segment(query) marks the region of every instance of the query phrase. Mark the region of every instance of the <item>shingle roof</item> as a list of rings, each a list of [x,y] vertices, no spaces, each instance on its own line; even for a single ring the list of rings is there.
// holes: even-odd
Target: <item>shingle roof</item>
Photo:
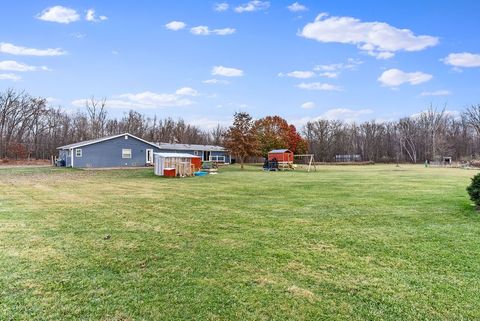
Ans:
[[[200,158],[200,156],[190,154],[186,153],[165,153],[161,152],[163,153],[154,153],[154,155],[158,155],[158,156],[166,158],[166,157],[185,158]]]
[[[157,147],[157,145],[153,143],[146,141],[131,134],[127,133],[123,133],[123,134],[114,135],[91,140],[83,141],[71,144],[58,147],[57,149],[69,149],[76,148],[101,142],[116,138],[123,136],[128,136],[146,143],[151,145]]]
[[[142,139],[128,133],[124,133],[117,135],[109,136],[91,140],[84,141],[62,146],[61,146],[56,149],[69,149],[76,148],[97,143],[108,140],[120,137],[126,135],[144,142],[153,146],[157,147],[162,150],[175,150],[198,151],[225,151],[224,147],[212,145],[186,144],[182,144],[160,143],[156,144],[151,142],[146,141]]]
[[[160,149],[171,150],[179,150],[200,151],[225,151],[224,147],[212,145],[185,144],[181,144],[163,143],[158,143],[156,144]]]

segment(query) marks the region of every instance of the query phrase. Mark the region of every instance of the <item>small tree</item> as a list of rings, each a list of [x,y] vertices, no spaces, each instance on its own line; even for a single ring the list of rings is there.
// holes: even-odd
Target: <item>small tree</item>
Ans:
[[[478,206],[480,206],[480,174],[476,174],[471,180],[471,182],[470,186],[467,187],[467,191],[470,196],[470,199]]]
[[[238,112],[234,114],[233,125],[229,127],[225,135],[224,145],[229,152],[239,158],[242,170],[244,167],[245,159],[250,156],[254,156],[258,154],[258,142],[253,119],[247,112]]]

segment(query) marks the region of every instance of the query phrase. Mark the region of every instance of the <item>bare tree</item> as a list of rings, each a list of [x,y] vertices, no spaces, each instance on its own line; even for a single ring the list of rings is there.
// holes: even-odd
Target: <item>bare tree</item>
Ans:
[[[105,128],[107,116],[107,113],[105,109],[106,105],[106,98],[103,98],[97,101],[93,95],[90,99],[85,101],[85,105],[89,119],[90,123],[90,134],[92,139],[101,137],[105,135]]]

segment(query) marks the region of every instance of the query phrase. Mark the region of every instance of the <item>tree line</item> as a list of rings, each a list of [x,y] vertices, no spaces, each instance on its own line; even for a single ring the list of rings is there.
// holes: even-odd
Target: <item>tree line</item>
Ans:
[[[82,141],[128,132],[143,139],[153,142],[188,143],[193,144],[222,144],[224,129],[220,126],[209,131],[203,130],[196,126],[191,125],[180,119],[148,117],[136,111],[131,110],[119,118],[108,117],[106,109],[107,103],[106,99],[97,99],[93,97],[85,102],[85,109],[72,113],[58,107],[50,107],[46,98],[34,97],[23,91],[17,91],[13,89],[8,89],[0,93],[0,158],[23,158],[48,159],[53,155],[57,154],[56,147]]]
[[[232,154],[237,156],[242,164],[248,157],[256,155],[266,156],[268,150],[276,148],[288,148],[298,154],[307,152],[314,154],[316,161],[327,162],[334,162],[337,155],[359,155],[361,160],[376,162],[408,162],[415,163],[427,161],[438,161],[443,157],[451,157],[457,161],[473,159],[478,156],[480,149],[480,105],[474,105],[467,108],[459,115],[446,112],[445,108],[438,109],[431,106],[425,111],[415,115],[388,122],[367,121],[359,124],[337,120],[320,119],[308,122],[303,128],[295,143],[289,140],[288,126],[294,129],[293,125],[289,125],[278,116],[265,118],[255,121],[246,113],[235,113],[234,124],[227,130],[225,144]]]
[[[247,113],[235,113],[233,125],[226,129],[220,126],[208,131],[189,124],[180,119],[148,117],[136,111],[131,110],[119,118],[109,117],[106,110],[107,100],[91,98],[85,101],[85,109],[72,113],[58,107],[50,107],[46,98],[32,96],[25,92],[8,89],[0,93],[0,158],[24,158],[28,157],[45,159],[56,154],[56,147],[76,142],[128,132],[143,139],[154,142],[160,142],[221,145],[227,147],[240,162],[246,161],[250,156],[265,156],[270,149],[289,148],[297,154],[312,153],[317,161],[333,162],[336,155],[359,155],[363,161],[384,162],[422,162],[426,160],[434,160],[441,156],[450,156],[457,160],[472,158],[480,153],[480,105],[472,105],[457,115],[432,107],[417,115],[386,122],[370,121],[355,123],[323,119],[308,122],[299,130],[280,116],[267,116],[256,121]]]

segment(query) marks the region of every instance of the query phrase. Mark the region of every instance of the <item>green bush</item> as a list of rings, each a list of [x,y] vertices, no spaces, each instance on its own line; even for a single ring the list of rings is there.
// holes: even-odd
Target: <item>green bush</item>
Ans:
[[[476,174],[472,179],[470,186],[467,187],[467,191],[470,196],[470,199],[478,206],[480,206],[480,174]]]

